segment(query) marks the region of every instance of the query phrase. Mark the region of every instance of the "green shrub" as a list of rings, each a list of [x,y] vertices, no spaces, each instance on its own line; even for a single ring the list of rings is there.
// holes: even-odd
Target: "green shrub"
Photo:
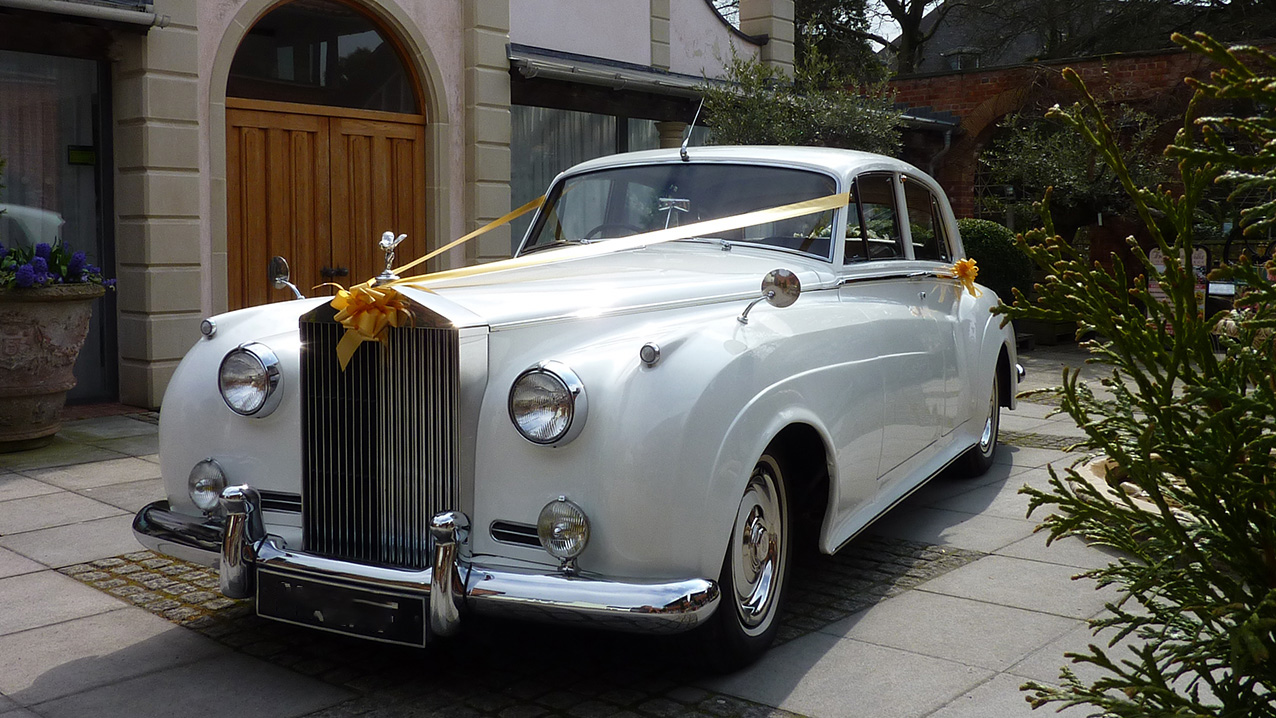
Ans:
[[[1018,288],[1025,296],[1031,291],[1033,262],[1016,244],[1014,232],[993,221],[980,219],[959,219],[958,226],[966,257],[976,260],[979,271],[977,281],[995,292],[1006,304],[1014,301],[1013,289]]]
[[[1192,247],[1200,202],[1220,183],[1238,192],[1276,189],[1276,125],[1269,114],[1276,103],[1276,57],[1249,47],[1225,48],[1201,34],[1194,41],[1175,35],[1175,41],[1218,64],[1208,81],[1189,81],[1197,91],[1169,155],[1179,162],[1180,180],[1173,189],[1138,187],[1117,146],[1118,129],[1108,123],[1074,71],[1063,74],[1083,95],[1083,103],[1052,113],[1092,144],[1121,183],[1166,263],[1158,268],[1133,241],[1130,246],[1141,276],[1131,283],[1119,256],[1110,270],[1095,266],[1054,233],[1049,217],[1049,192],[1043,205],[1046,228],[1027,233],[1021,246],[1049,276],[1038,286],[1039,299],[994,310],[1011,318],[1074,322],[1104,339],[1088,343],[1092,363],[1107,371],[1102,383],[1113,398],[1099,397],[1072,372],[1064,372],[1059,405],[1086,433],[1080,447],[1105,455],[1123,471],[1104,486],[1087,483],[1074,469],[1052,474],[1048,490],[1025,487],[1031,510],[1048,509],[1042,523],[1052,540],[1072,534],[1120,550],[1122,559],[1084,574],[1120,593],[1090,625],[1105,637],[1067,658],[1099,669],[1099,677],[1087,681],[1065,667],[1057,684],[1027,683],[1032,705],[1093,706],[1104,717],[1182,717],[1259,718],[1276,716],[1276,395],[1276,289],[1262,268],[1246,261],[1222,271],[1238,284],[1237,311],[1205,315],[1194,294],[1195,273],[1178,258]],[[1247,233],[1260,231],[1276,219],[1276,203],[1268,203],[1242,213]],[[1231,107],[1252,108],[1253,116],[1198,116],[1198,108],[1234,101]]]

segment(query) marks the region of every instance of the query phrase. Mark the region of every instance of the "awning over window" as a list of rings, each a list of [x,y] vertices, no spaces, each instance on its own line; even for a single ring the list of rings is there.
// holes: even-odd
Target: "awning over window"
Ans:
[[[508,45],[508,55],[511,67],[523,77],[529,79],[537,78],[602,86],[617,90],[629,90],[664,95],[699,98],[699,88],[707,82],[703,77],[670,72],[646,66],[516,44]]]
[[[154,13],[149,0],[13,0],[0,0],[0,9],[23,10],[61,16],[67,19],[97,24],[123,26],[147,32],[151,27],[166,27],[169,21],[168,16]]]

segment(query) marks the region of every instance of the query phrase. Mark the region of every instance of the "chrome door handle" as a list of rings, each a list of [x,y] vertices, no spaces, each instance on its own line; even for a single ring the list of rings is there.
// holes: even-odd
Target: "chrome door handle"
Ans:
[[[919,299],[923,301],[926,299],[927,293],[924,291],[920,292],[919,293]]]

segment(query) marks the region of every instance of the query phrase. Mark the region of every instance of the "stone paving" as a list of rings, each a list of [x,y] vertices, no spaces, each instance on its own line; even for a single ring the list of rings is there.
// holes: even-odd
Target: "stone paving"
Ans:
[[[778,645],[756,665],[732,676],[716,676],[701,667],[686,636],[648,637],[490,619],[468,621],[460,635],[417,650],[358,641],[256,618],[249,602],[220,597],[215,572],[140,550],[127,530],[133,510],[162,495],[156,462],[154,414],[72,421],[50,449],[0,457],[0,717],[194,715],[365,716],[645,716],[1032,716],[1016,687],[1026,679],[1056,681],[1063,654],[1092,640],[1084,622],[1112,596],[1070,580],[1080,570],[1106,562],[1107,556],[1076,541],[1045,548],[1016,489],[1025,483],[1043,486],[1049,461],[1057,467],[1081,457],[1057,449],[1079,442],[1083,434],[1036,395],[1002,416],[1003,446],[989,475],[973,481],[939,477],[834,556],[799,556]],[[1077,352],[1032,356],[1040,368],[1076,364]],[[177,707],[162,695],[183,697]]]

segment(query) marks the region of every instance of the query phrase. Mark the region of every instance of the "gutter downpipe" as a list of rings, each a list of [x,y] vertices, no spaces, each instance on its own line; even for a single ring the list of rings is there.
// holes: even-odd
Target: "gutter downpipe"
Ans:
[[[147,11],[112,8],[62,0],[0,0],[0,8],[8,8],[64,15],[144,26],[164,28],[170,23],[170,16]]]
[[[953,131],[951,128],[944,131],[944,147],[929,159],[927,172],[933,178],[935,178],[935,168],[940,159],[950,151],[951,147],[951,142]]]

